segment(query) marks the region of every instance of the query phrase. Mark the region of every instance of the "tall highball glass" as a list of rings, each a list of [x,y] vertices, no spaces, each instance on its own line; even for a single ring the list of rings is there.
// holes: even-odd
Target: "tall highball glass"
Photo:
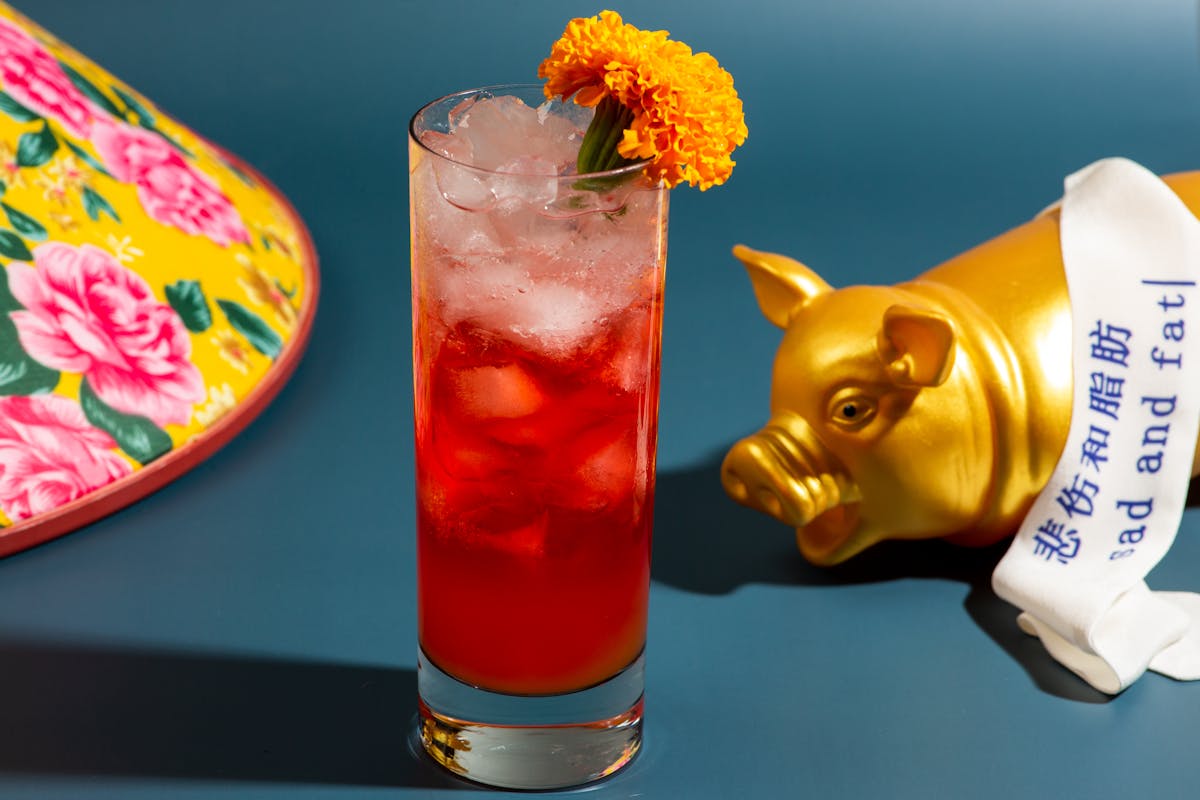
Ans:
[[[506,787],[541,789],[581,784],[611,774],[629,762],[640,746],[659,384],[660,337],[666,244],[667,190],[646,180],[639,165],[588,175],[558,174],[578,145],[591,112],[572,103],[545,102],[539,86],[505,86],[464,92],[433,101],[415,114],[410,127],[410,204],[418,522],[419,705],[424,748],[439,764],[473,781]]]

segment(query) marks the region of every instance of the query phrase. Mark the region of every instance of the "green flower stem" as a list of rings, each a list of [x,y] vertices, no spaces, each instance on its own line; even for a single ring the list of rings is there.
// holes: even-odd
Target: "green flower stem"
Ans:
[[[577,168],[580,175],[611,170],[633,162],[620,156],[617,148],[623,137],[624,131],[632,124],[633,112],[621,104],[613,97],[607,95],[596,107],[594,117],[585,134],[577,159]]]

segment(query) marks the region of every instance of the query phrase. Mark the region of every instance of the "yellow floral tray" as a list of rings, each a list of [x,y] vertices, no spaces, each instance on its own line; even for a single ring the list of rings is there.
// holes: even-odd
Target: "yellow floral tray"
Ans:
[[[154,491],[210,455],[261,411],[295,368],[311,327],[318,291],[317,261],[307,230],[283,196],[247,166],[160,113],[149,101],[8,7],[0,4],[0,327],[0,555],[6,555],[74,529]]]

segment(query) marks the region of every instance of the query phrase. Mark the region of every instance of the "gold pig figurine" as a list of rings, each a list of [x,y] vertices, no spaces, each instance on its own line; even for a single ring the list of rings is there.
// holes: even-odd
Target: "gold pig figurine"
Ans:
[[[986,546],[1014,533],[1057,463],[1068,434],[1073,392],[1070,307],[1059,242],[1059,215],[1056,209],[896,286],[853,286],[836,290],[800,262],[738,246],[733,253],[746,265],[763,315],[785,331],[774,365],[769,422],[762,430],[733,445],[722,465],[722,482],[730,497],[795,527],[799,550],[817,565],[836,565],[883,539],[945,538],[958,544]],[[1164,178],[1194,214],[1200,216],[1200,171]],[[1200,473],[1200,447],[1191,474]]]

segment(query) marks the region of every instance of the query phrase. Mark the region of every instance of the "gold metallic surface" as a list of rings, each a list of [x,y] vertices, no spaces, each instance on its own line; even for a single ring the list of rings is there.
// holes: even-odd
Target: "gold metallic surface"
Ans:
[[[814,564],[833,565],[884,539],[945,538],[964,545],[988,545],[1014,533],[1056,465],[1068,433],[1072,395],[1070,307],[1060,251],[1058,209],[1052,208],[1033,220],[897,286],[853,286],[836,290],[799,261],[738,246],[733,252],[747,267],[759,305],[767,319],[786,331],[775,360],[769,424],[732,447],[722,464],[722,481],[730,497],[794,527],[800,552]],[[1200,215],[1200,171],[1164,178],[1194,213]],[[1200,474],[1200,446],[1191,473]]]

